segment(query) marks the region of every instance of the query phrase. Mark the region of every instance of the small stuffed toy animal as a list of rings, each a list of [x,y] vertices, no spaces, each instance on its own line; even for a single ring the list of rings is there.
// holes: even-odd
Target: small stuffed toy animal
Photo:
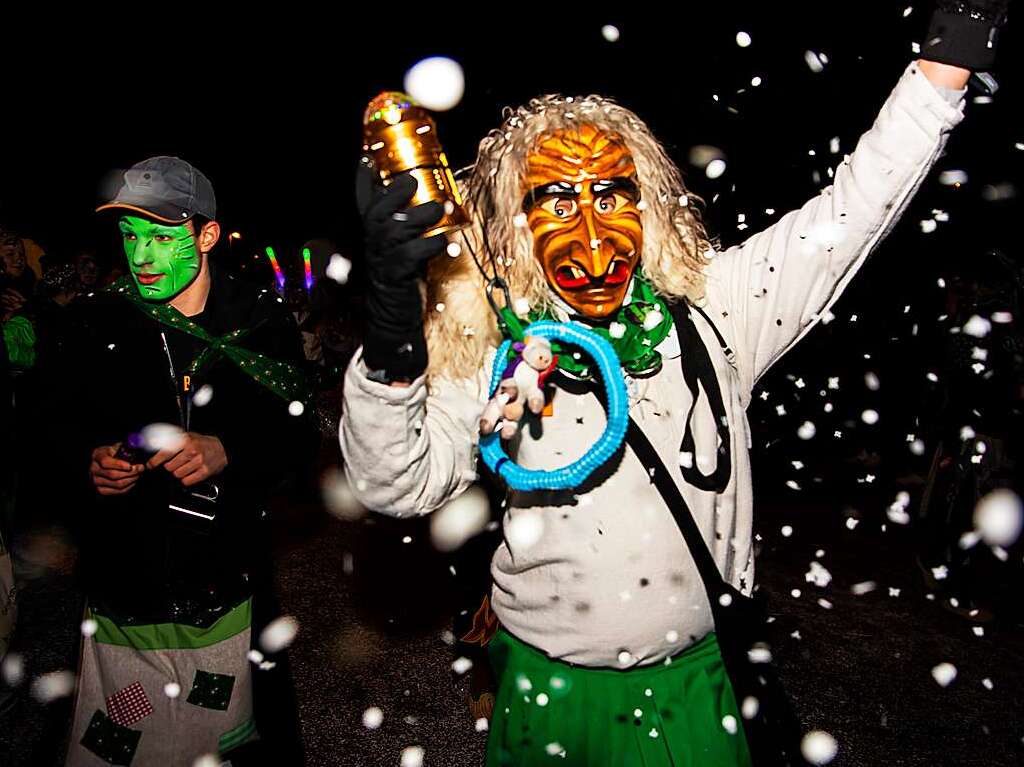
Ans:
[[[549,340],[541,337],[529,336],[522,342],[515,342],[512,347],[517,354],[506,366],[497,390],[486,406],[480,419],[480,432],[485,435],[494,432],[500,423],[502,438],[508,440],[514,436],[526,408],[535,414],[540,414],[546,404],[543,389],[544,381],[557,366],[557,355],[553,354]]]

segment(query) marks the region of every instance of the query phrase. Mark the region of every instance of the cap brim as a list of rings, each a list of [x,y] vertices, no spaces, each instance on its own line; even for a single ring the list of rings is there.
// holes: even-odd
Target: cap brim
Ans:
[[[100,206],[94,210],[98,213],[109,210],[126,210],[138,213],[163,223],[174,225],[180,225],[190,220],[192,216],[181,218],[171,218],[133,204],[122,202],[111,202]]]

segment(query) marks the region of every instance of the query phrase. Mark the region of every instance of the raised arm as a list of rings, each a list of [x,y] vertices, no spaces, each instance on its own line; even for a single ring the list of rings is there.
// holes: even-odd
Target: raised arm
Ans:
[[[893,226],[942,151],[950,131],[962,118],[962,91],[939,91],[916,62],[908,67],[881,110],[873,126],[860,139],[853,153],[836,168],[834,183],[796,211],[790,212],[774,225],[714,258],[708,268],[707,295],[713,319],[721,322],[736,350],[744,386],[748,393],[760,376],[810,329],[839,296],[875,246]]]

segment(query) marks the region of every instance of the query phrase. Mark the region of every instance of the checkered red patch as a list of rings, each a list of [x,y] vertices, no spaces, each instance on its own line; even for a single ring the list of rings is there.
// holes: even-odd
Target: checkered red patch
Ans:
[[[153,713],[153,708],[146,695],[140,683],[136,682],[129,686],[110,696],[105,700],[109,717],[112,721],[124,727],[128,727],[149,715]]]

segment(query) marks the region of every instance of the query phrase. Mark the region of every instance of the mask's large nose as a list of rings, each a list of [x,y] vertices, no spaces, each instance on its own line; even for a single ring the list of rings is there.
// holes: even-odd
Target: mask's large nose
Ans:
[[[614,248],[604,241],[602,237],[602,228],[595,215],[592,202],[586,201],[581,204],[581,214],[584,222],[586,235],[588,240],[586,245],[589,256],[590,275],[597,278],[604,276],[608,269],[615,253]]]
[[[152,241],[139,237],[132,243],[131,262],[134,266],[142,266],[152,262],[151,249],[148,247]]]

